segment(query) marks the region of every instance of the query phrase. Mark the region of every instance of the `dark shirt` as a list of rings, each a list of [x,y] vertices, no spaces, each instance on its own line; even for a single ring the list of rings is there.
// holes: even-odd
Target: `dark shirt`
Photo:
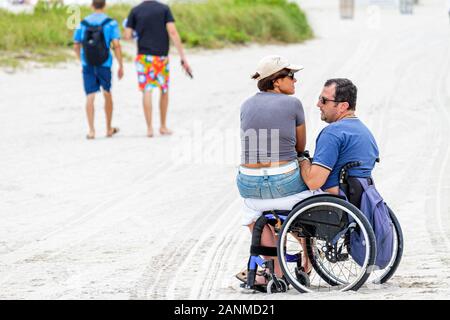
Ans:
[[[168,6],[157,1],[145,1],[132,9],[128,17],[127,23],[127,27],[132,29],[137,32],[138,38],[138,54],[164,56],[168,56],[169,46],[169,36],[166,27],[166,23],[175,21]]]

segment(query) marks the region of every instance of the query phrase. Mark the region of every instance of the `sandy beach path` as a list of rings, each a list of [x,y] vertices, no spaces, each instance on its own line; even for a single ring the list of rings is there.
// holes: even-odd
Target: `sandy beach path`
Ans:
[[[278,46],[252,46],[212,51],[190,52],[189,59],[196,77],[193,81],[183,75],[176,55],[172,55],[172,90],[168,123],[176,133],[170,137],[147,138],[133,64],[127,63],[123,81],[114,80],[113,94],[115,103],[114,124],[122,130],[112,139],[106,139],[101,95],[96,100],[97,140],[87,141],[80,67],[73,63],[52,68],[26,70],[11,74],[0,71],[0,199],[0,299],[310,299],[330,298],[343,299],[421,299],[448,298],[450,283],[450,144],[450,28],[444,2],[435,0],[422,1],[411,16],[401,16],[393,6],[358,6],[354,20],[339,20],[336,4],[323,0],[302,0],[317,37],[303,44]],[[357,292],[328,295],[301,295],[294,291],[275,296],[242,294],[233,275],[246,265],[250,235],[240,224],[239,210],[241,203],[234,181],[239,158],[239,107],[243,100],[255,92],[255,84],[249,78],[258,59],[267,54],[279,54],[306,66],[298,75],[297,97],[303,102],[307,118],[308,148],[314,151],[314,139],[323,126],[315,103],[324,81],[333,77],[351,78],[359,88],[357,114],[373,131],[380,147],[381,161],[374,173],[378,188],[400,219],[406,242],[402,264],[390,282],[381,286],[365,285]],[[158,129],[159,113],[154,99],[154,127]]]

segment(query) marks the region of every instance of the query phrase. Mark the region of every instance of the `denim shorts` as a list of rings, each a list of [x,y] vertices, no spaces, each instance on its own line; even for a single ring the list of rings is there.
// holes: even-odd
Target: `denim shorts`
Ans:
[[[237,176],[237,184],[241,197],[255,199],[274,199],[288,196],[302,192],[309,189],[303,181],[300,174],[300,169],[298,168],[288,173],[268,176],[251,176],[240,173]]]
[[[100,91],[101,86],[105,92],[110,92],[111,88],[111,78],[112,80],[111,68],[107,67],[98,66],[83,66],[83,77],[84,87],[86,95],[88,95]]]

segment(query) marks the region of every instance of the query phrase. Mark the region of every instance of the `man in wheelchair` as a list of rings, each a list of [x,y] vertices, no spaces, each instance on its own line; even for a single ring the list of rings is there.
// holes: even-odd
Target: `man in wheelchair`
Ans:
[[[316,147],[312,163],[305,157],[299,158],[301,173],[304,181],[311,190],[319,189],[332,194],[339,194],[339,172],[347,163],[359,161],[360,165],[349,170],[349,176],[371,179],[371,174],[379,155],[377,144],[371,132],[355,114],[357,95],[357,88],[349,79],[331,79],[326,82],[316,105],[321,110],[321,119],[330,124],[321,131],[316,140]]]
[[[321,112],[321,119],[330,124],[320,132],[316,140],[316,146],[313,159],[309,159],[309,154],[301,153],[298,159],[302,179],[312,192],[302,198],[295,194],[292,199],[284,199],[284,203],[291,202],[291,208],[308,196],[323,192],[334,195],[342,195],[343,191],[348,201],[358,208],[361,208],[361,196],[364,191],[363,185],[373,185],[371,174],[380,154],[374,137],[370,131],[355,114],[357,95],[357,88],[349,79],[331,79],[326,81],[318,100],[317,106]],[[252,280],[241,278],[244,288],[270,292],[272,287],[279,292],[287,290],[287,283],[282,279],[279,262],[275,252],[270,252],[267,244],[273,248],[281,228],[281,223],[285,221],[286,216],[280,218],[275,211],[270,209],[272,203],[276,207],[277,199],[269,200],[245,199],[246,206],[255,213],[265,211],[253,227],[260,229],[259,233],[253,231],[252,247],[248,270]],[[250,264],[257,263],[270,270],[268,274],[273,274],[276,285],[271,281],[265,286],[259,288],[253,280],[261,274],[253,272],[255,267],[250,268]],[[307,254],[300,257],[292,256],[285,253],[285,260],[297,261],[298,265],[295,272],[298,280],[303,275],[309,274],[312,268],[308,268],[311,264]],[[270,223],[274,240],[267,240],[267,231],[264,241],[261,241],[262,230]],[[330,276],[326,279],[326,271],[315,270],[331,285],[341,284],[338,280]],[[303,252],[307,252],[303,237],[305,232],[299,232],[295,238],[301,245]],[[346,258],[345,254],[337,253],[333,255],[326,253],[328,261],[334,262],[339,255]],[[353,289],[358,288],[368,277],[356,279]],[[263,262],[258,260],[257,254],[273,258]],[[344,167],[346,179],[342,182],[341,171]],[[373,264],[376,250],[370,253]],[[332,248],[328,242],[326,248]],[[306,291],[300,288],[294,285],[300,291]],[[341,184],[345,182],[347,189]],[[264,218],[271,216],[272,220]],[[288,209],[285,214],[290,214]],[[288,231],[291,235],[295,232]]]

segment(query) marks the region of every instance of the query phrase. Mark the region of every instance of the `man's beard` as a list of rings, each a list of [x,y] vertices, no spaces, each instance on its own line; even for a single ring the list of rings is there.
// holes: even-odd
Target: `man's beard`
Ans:
[[[324,113],[321,113],[321,120],[327,123],[332,123],[332,121],[331,121],[326,117]]]

